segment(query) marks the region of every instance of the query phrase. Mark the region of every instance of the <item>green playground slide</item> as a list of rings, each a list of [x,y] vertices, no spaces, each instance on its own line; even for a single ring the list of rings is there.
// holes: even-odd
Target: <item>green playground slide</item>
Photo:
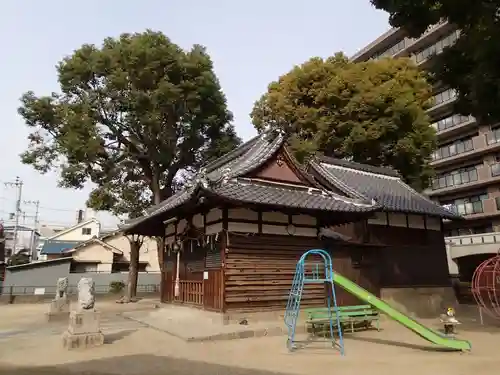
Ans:
[[[467,351],[471,350],[471,345],[469,341],[455,339],[447,337],[442,334],[424,326],[413,319],[403,314],[369,292],[348,279],[334,272],[333,275],[333,282],[341,287],[361,300],[371,304],[372,306],[396,321],[432,343],[442,347],[454,350],[458,350]]]

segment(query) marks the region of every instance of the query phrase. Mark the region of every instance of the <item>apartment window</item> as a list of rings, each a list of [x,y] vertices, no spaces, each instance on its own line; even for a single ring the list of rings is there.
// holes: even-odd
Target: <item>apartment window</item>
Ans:
[[[442,119],[431,125],[438,131],[442,131],[449,128],[468,122],[473,120],[474,118],[471,116],[467,116],[456,114]]]
[[[500,142],[500,128],[495,128],[493,129],[492,129],[491,133],[487,133],[486,136],[486,140],[488,145],[495,144],[499,142]]]
[[[445,158],[451,157],[459,154],[471,151],[474,149],[473,144],[472,138],[471,137],[465,138],[442,146],[435,151],[432,156],[433,160],[439,160]]]
[[[457,94],[456,90],[452,89],[448,89],[448,90],[443,91],[435,95],[433,98],[434,105],[438,105],[447,102],[456,98]]]
[[[376,58],[380,58],[388,56],[391,57],[399,52],[405,48],[407,44],[407,39],[405,38],[390,47],[377,55]]]
[[[491,176],[494,177],[500,176],[500,162],[499,164],[497,159],[497,163],[491,164],[490,166]]]
[[[82,228],[82,235],[91,235],[92,233],[92,229],[90,228]]]
[[[426,60],[434,55],[442,52],[446,48],[454,44],[459,36],[459,31],[457,30],[445,37],[440,40],[436,43],[420,51],[415,54],[415,61],[418,63]]]
[[[442,174],[433,179],[432,184],[432,189],[435,190],[464,184],[476,181],[478,180],[477,167],[475,166],[460,169]]]
[[[483,207],[483,201],[488,198],[488,194],[482,194],[453,200],[443,204],[443,206],[447,206],[449,210],[457,214],[464,216],[475,214],[482,213],[484,212]]]

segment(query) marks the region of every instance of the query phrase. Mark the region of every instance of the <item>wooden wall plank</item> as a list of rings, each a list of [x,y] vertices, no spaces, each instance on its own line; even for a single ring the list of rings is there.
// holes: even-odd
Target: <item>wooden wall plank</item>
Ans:
[[[316,238],[289,236],[273,236],[269,235],[249,236],[229,235],[225,266],[225,302],[227,311],[248,311],[281,310],[285,308],[296,269],[297,262],[304,252],[311,249],[323,249],[326,245]],[[379,295],[378,285],[375,281],[361,275],[361,271],[354,268],[351,261],[351,254],[354,250],[371,251],[364,246],[351,246],[341,245],[332,250],[334,269],[370,290]],[[306,284],[301,302],[301,307],[324,306],[326,301],[326,287],[322,284]],[[310,274],[318,268],[321,274],[324,268],[322,260],[318,257],[311,257],[306,264],[306,274]],[[358,304],[358,301],[340,288],[335,288],[339,304]]]

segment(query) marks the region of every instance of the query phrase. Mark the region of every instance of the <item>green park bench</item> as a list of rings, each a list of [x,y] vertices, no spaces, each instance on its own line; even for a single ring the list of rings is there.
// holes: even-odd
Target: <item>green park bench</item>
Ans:
[[[379,332],[379,321],[380,315],[378,311],[369,305],[358,305],[354,306],[342,306],[338,307],[340,324],[344,326],[348,325],[353,333],[355,328],[361,324],[366,329],[370,328],[375,321],[376,325],[376,328]],[[306,328],[311,327],[312,333],[314,336],[317,325],[325,327],[329,322],[329,315],[327,306],[320,308],[310,308],[305,310],[307,315]],[[336,328],[336,309],[332,307],[332,317],[335,330]]]

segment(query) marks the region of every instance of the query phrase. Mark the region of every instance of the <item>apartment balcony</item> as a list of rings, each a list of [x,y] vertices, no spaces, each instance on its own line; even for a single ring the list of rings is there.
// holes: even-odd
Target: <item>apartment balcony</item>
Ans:
[[[443,52],[445,48],[452,46],[456,41],[459,37],[460,31],[456,30],[445,37],[438,40],[433,44],[425,43],[429,47],[415,51],[410,57],[421,69],[428,69],[434,56],[439,54]]]
[[[453,193],[458,193],[460,192],[483,187],[493,184],[500,184],[500,163],[497,163],[489,165],[482,164],[474,169],[477,174],[477,178],[470,178],[471,174],[469,173],[467,178],[460,178],[454,179],[452,183],[448,184],[448,186],[431,189],[427,189],[424,194],[430,197],[438,197]],[[485,203],[488,199],[484,201]]]
[[[428,45],[433,45],[456,28],[445,20],[432,25],[418,38],[412,38],[404,37],[404,32],[400,29],[393,29],[383,35],[350,58],[355,62],[365,61],[371,58],[376,59],[387,57],[398,58],[403,57],[407,57]],[[380,52],[373,53],[376,48]]]
[[[431,125],[436,129],[436,132],[438,139],[451,138],[459,135],[469,130],[477,125],[476,119],[472,116],[452,115],[452,116],[436,122]]]
[[[456,205],[453,205],[445,207],[450,211],[459,215],[466,219],[471,220],[484,218],[500,214],[500,197],[492,197],[484,200]]]
[[[434,96],[433,101],[434,101],[434,105],[426,111],[429,116],[435,118],[441,116],[445,113],[451,113],[452,104],[457,100],[457,94],[455,90],[451,89],[448,89],[441,92]]]
[[[442,168],[450,165],[457,164],[473,157],[477,157],[485,153],[489,153],[493,152],[500,151],[500,129],[486,133],[482,133],[472,138],[473,148],[472,150],[456,154],[451,156],[438,159],[432,161],[431,165],[436,168]]]
[[[405,38],[405,48],[391,56],[395,58],[407,56],[423,48],[423,47],[431,45],[435,43],[440,39],[450,33],[455,27],[446,21],[442,21],[434,25],[431,25],[420,37],[416,38]]]

